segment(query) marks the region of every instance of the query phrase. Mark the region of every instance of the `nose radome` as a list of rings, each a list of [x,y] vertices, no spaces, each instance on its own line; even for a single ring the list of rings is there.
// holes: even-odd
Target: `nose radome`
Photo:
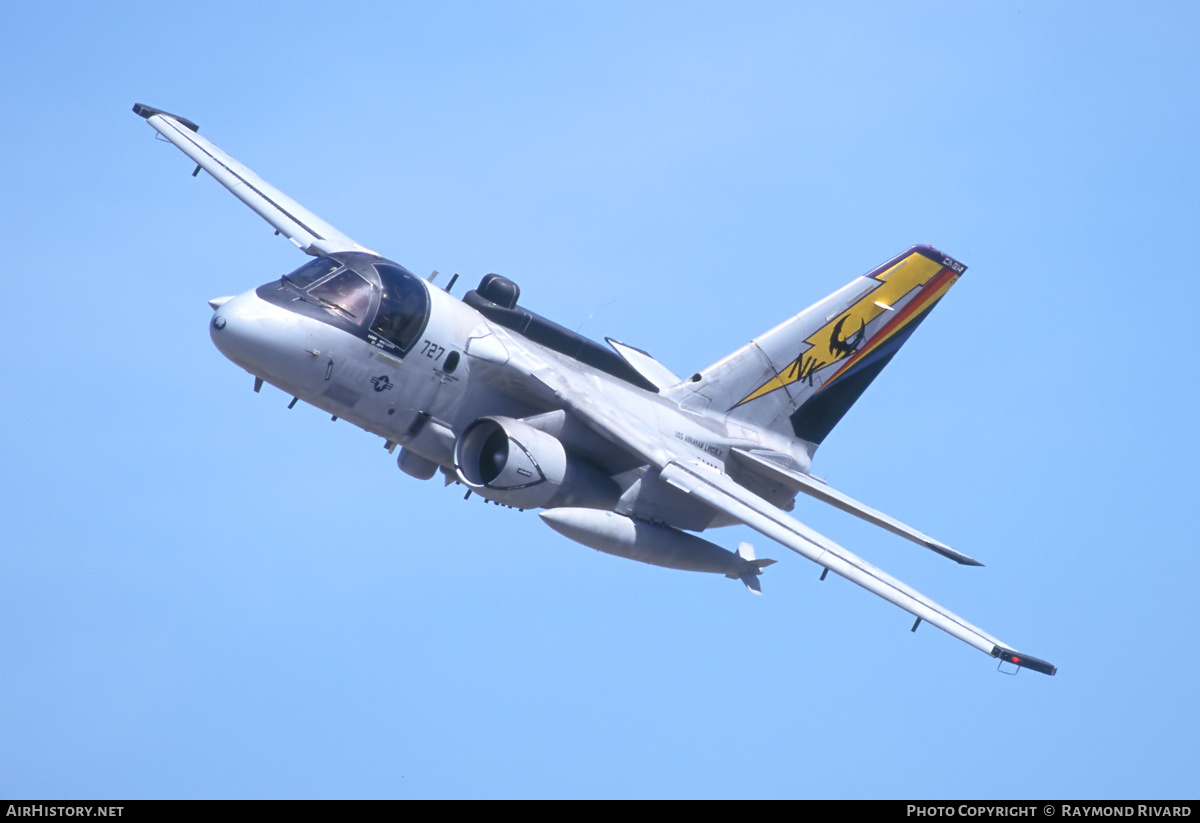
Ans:
[[[263,302],[252,291],[239,296],[225,299],[216,306],[209,325],[210,336],[214,344],[224,356],[247,369],[253,370],[252,363],[259,359],[262,337],[260,317],[261,311],[254,304]]]
[[[290,383],[299,357],[304,352],[303,330],[299,328],[300,317],[263,300],[252,290],[222,302],[212,315],[209,326],[210,336],[214,344],[224,356],[257,376],[272,380],[279,379]]]

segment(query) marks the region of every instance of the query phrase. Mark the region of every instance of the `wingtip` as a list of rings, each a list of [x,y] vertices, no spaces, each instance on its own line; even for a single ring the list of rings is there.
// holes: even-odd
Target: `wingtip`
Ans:
[[[134,113],[148,120],[152,117],[158,115],[169,117],[186,127],[194,132],[198,132],[199,128],[197,124],[188,119],[145,104],[135,103],[132,109]]]
[[[1018,667],[1027,668],[1052,677],[1057,673],[1057,667],[1045,660],[1019,653],[1001,646],[995,646],[990,654],[1004,662],[1012,663]]]

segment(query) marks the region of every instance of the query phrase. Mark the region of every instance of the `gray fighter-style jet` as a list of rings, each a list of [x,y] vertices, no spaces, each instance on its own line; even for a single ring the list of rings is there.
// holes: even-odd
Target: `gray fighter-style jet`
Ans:
[[[1053,664],[1021,654],[786,514],[799,492],[814,497],[964,565],[981,565],[962,553],[834,489],[810,474],[811,460],[821,442],[966,268],[928,245],[911,248],[684,380],[641,350],[610,339],[606,348],[523,307],[516,283],[491,273],[460,300],[358,243],[283,194],[203,137],[192,121],[139,103],[133,110],[205,171],[313,259],[292,272],[234,297],[212,300],[211,338],[222,354],[264,382],[385,439],[403,471],[422,480],[441,475],[496,504],[535,510],[552,529],[591,548],[654,565],[727,575],[760,594],[759,575],[773,560],[761,559],[744,542],[734,553],[694,534],[716,527],[742,523],[823,567],[885,598],[925,622],[1004,662],[1054,675]]]

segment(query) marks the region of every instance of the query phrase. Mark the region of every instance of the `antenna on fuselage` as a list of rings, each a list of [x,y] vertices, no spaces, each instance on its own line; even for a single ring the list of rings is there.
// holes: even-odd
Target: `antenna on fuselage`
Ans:
[[[602,306],[595,310],[584,319],[576,330],[576,333],[581,333],[583,326],[593,318],[598,313],[612,305],[619,300],[619,297],[614,297]]]

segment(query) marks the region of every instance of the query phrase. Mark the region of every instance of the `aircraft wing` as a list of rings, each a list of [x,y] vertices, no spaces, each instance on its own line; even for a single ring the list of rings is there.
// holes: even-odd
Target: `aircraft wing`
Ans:
[[[198,127],[191,120],[142,104],[135,104],[133,111],[146,119],[153,128],[197,163],[197,171],[204,170],[269,223],[274,229],[310,255],[319,256],[341,251],[374,252],[356,242],[275,188],[206,139],[198,135]]]
[[[1016,652],[1012,648],[868,563],[839,545],[785,514],[734,481],[724,473],[698,462],[673,461],[661,469],[661,478],[676,488],[697,498],[800,554],[868,590],[955,637],[996,658],[1049,675],[1056,674],[1056,667],[1045,661]]]
[[[1053,664],[1021,653],[874,566],[776,508],[723,472],[700,462],[680,461],[651,433],[607,402],[601,385],[590,385],[585,374],[560,371],[525,348],[513,345],[505,349],[504,370],[516,370],[525,386],[538,386],[545,402],[567,409],[593,431],[659,470],[661,480],[783,545],[929,623],[991,656],[1048,675],[1058,671]]]

